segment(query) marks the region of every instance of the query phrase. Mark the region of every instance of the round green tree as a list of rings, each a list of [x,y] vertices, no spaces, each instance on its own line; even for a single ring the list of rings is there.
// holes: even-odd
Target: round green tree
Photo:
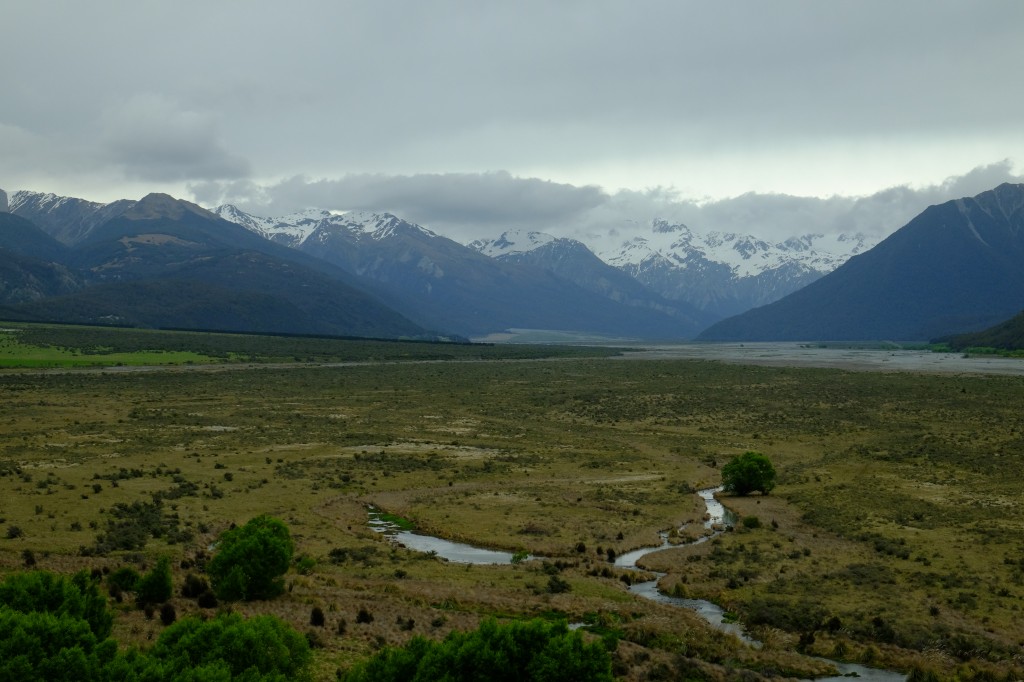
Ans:
[[[284,523],[267,515],[261,515],[252,519],[243,526],[234,528],[222,534],[217,551],[207,567],[215,593],[220,598],[227,601],[269,599],[284,591],[283,576],[288,570],[294,551],[294,544]]]
[[[749,451],[742,455],[735,457],[722,468],[722,477],[724,490],[743,496],[758,491],[766,495],[775,487],[776,472],[770,460],[761,453]]]

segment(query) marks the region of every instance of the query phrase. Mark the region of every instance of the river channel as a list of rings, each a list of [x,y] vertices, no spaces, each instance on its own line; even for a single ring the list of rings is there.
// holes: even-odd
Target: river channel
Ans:
[[[401,529],[395,524],[383,519],[381,511],[371,507],[369,511],[371,529],[388,536],[393,542],[412,550],[429,553],[455,563],[478,564],[511,564],[513,557],[512,553],[481,548]],[[665,574],[658,574],[654,580],[632,584],[629,591],[640,597],[661,603],[693,610],[720,631],[736,636],[750,646],[760,647],[760,642],[747,635],[742,626],[727,616],[723,609],[710,601],[675,597],[663,594],[657,589],[658,580]],[[736,517],[714,497],[722,488],[711,488],[697,491],[707,509],[704,525],[708,532],[693,543],[705,542],[735,523]],[[835,666],[841,675],[816,679],[820,682],[836,682],[857,678],[874,682],[903,682],[907,676],[897,672],[867,667],[859,664],[822,659]],[[674,546],[669,541],[669,533],[662,532],[662,545],[627,552],[616,558],[615,565],[620,568],[642,570],[636,565],[644,556]]]

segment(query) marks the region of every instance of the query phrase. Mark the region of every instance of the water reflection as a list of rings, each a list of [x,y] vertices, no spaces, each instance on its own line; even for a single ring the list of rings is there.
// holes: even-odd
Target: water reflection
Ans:
[[[431,536],[419,534],[409,530],[404,530],[394,523],[381,518],[382,512],[371,507],[369,524],[374,531],[385,534],[395,543],[412,550],[433,554],[454,563],[462,563],[487,565],[512,563],[513,554],[509,552],[481,548],[462,543],[454,542]]]

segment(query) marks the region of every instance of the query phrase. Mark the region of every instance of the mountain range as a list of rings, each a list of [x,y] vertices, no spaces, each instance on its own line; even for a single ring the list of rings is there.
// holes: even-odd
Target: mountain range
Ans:
[[[122,201],[107,205],[18,192],[11,197],[9,213],[0,214],[0,263],[19,265],[16,291],[2,297],[4,318],[263,332],[393,337],[398,336],[429,336],[428,332],[363,291],[349,274],[324,262],[265,239],[198,206],[160,194],[151,194],[138,201]]]
[[[851,259],[826,276],[775,302],[716,323],[699,335],[698,340],[719,341],[850,340],[927,340],[940,336],[983,329],[1013,316],[1024,308],[1024,184],[1005,184],[971,198],[961,198],[930,207],[872,249]]]
[[[863,235],[804,235],[773,243],[744,234],[700,233],[685,225],[654,220],[648,232],[596,253],[579,241],[535,232],[512,230],[464,245],[392,214],[310,210],[274,218],[255,216],[228,204],[209,210],[162,194],[104,204],[29,191],[0,197],[0,317],[155,326],[365,336],[480,337],[512,329],[558,330],[623,339],[722,340],[916,339],[977,329],[1010,316],[1022,307],[1020,224],[1024,185],[1005,185],[978,196],[932,207],[878,245]]]
[[[512,328],[574,330],[630,338],[686,338],[707,325],[713,318],[689,306],[665,301],[633,281],[636,294],[633,298],[617,296],[615,291],[592,285],[586,277],[573,277],[535,263],[501,261],[390,214],[305,212],[274,219],[258,219],[231,206],[220,206],[214,212],[267,238],[331,263],[367,281],[382,300],[415,321],[468,336],[480,336]],[[582,248],[575,256],[590,260],[585,267],[614,277],[622,275]]]

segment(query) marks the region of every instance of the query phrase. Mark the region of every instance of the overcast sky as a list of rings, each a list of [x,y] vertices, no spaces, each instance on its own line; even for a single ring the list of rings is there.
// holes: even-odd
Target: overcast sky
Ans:
[[[279,215],[301,208],[388,210],[461,240],[517,228],[597,238],[641,228],[655,217],[686,221],[695,229],[752,232],[766,237],[854,228],[879,234],[893,231],[929,204],[975,193],[1024,175],[1024,3],[1019,0],[733,0],[478,2],[216,1],[7,0],[0,9],[3,84],[0,93],[0,189],[47,191],[105,202],[162,191],[209,206],[229,201],[260,215]]]

